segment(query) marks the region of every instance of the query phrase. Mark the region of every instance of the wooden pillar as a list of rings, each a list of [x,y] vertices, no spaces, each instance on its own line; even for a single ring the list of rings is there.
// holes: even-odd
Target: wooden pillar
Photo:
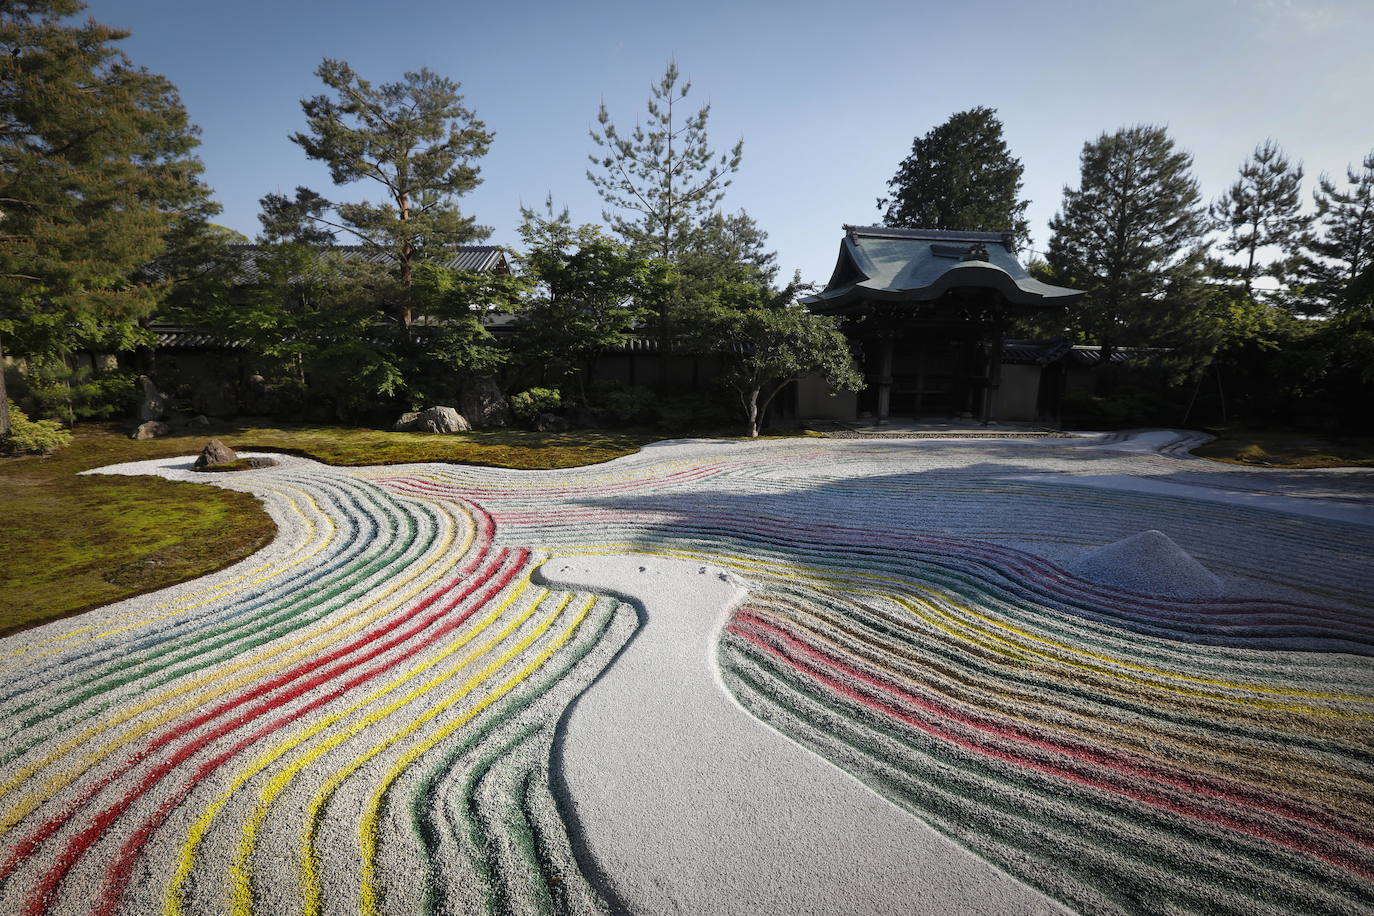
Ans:
[[[914,400],[914,411],[915,419],[919,421],[924,414],[923,400],[926,387],[926,354],[928,347],[928,339],[923,337],[915,349],[916,357],[916,390]]]
[[[984,390],[982,413],[981,421],[983,426],[988,426],[992,419],[991,415],[995,396],[1000,385],[1002,353],[1002,323],[999,315],[993,326],[993,333],[988,348],[988,363],[986,376],[987,380]]]
[[[886,425],[889,417],[891,388],[893,380],[892,375],[894,351],[894,340],[892,334],[885,334],[881,340],[880,371],[879,380],[877,414],[877,425]]]

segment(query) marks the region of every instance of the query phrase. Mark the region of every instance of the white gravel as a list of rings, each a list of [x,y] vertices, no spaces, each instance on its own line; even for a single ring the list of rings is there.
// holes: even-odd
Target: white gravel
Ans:
[[[735,702],[721,681],[714,650],[729,611],[746,597],[742,582],[709,566],[633,555],[551,560],[540,569],[547,583],[567,589],[612,593],[641,607],[644,618],[627,651],[570,710],[558,763],[591,856],[617,902],[630,912],[648,914],[946,914],[950,913],[1023,914],[1067,912],[1058,903],[1004,873],[869,790],[848,773],[773,731]]]

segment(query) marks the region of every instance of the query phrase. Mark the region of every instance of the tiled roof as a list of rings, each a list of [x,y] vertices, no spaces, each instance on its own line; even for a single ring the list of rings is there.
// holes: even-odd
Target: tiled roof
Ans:
[[[467,245],[459,247],[451,258],[434,262],[449,269],[477,272],[506,269],[504,251],[500,246],[490,245]],[[394,259],[391,253],[373,246],[353,245],[334,245],[328,249],[350,259],[370,263],[391,263]],[[257,246],[235,246],[249,249]]]
[[[1011,233],[1004,233],[846,226],[835,270],[824,291],[803,301],[819,313],[840,313],[866,300],[910,303],[935,301],[952,289],[975,287],[994,290],[1012,304],[1027,306],[1063,305],[1080,299],[1082,292],[1045,283],[1032,277],[1014,255]]]
[[[504,248],[494,245],[467,245],[457,247],[450,257],[435,262],[446,268],[474,272],[510,273],[509,266]],[[262,279],[256,256],[262,246],[255,244],[235,244],[226,246],[227,251],[238,261],[237,281],[247,283]],[[353,245],[333,245],[324,249],[351,261],[382,264],[391,263],[394,259],[391,253],[373,246]],[[167,265],[160,260],[144,267],[144,273],[155,279],[166,279]]]
[[[1060,359],[1072,350],[1073,346],[1063,339],[1046,341],[1015,339],[1004,339],[1002,349],[1002,359],[1004,363],[1048,365]]]

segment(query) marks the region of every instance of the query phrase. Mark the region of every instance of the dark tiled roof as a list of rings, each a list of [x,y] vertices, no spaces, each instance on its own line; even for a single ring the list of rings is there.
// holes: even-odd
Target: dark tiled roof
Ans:
[[[509,272],[504,250],[500,246],[490,245],[459,246],[451,257],[435,262],[450,269],[478,272],[492,271],[504,273]],[[333,245],[324,250],[340,255],[348,260],[364,263],[387,264],[395,262],[391,252],[373,246],[353,245]],[[255,256],[261,247],[254,244],[228,245],[229,251],[238,257],[240,264],[239,279],[247,283],[260,278]]]
[[[435,262],[449,269],[477,272],[507,269],[504,252],[500,246],[490,245],[468,245],[459,247],[454,255],[446,259]],[[390,252],[372,246],[352,245],[334,245],[329,249],[349,259],[370,263],[391,263],[394,259]],[[240,246],[250,248],[255,246]]]
[[[1161,348],[1129,347],[1113,348],[1109,362],[1114,365],[1137,361],[1144,361],[1168,352]],[[1065,358],[1068,365],[1080,367],[1093,367],[1102,363],[1101,346],[1075,345]]]
[[[150,328],[156,341],[156,349],[184,349],[193,350],[216,349],[243,349],[246,344],[242,341],[232,340],[198,330],[188,329],[167,325],[154,324]]]
[[[1071,344],[1062,339],[1046,341],[1015,339],[1003,339],[1002,358],[1004,363],[1048,365],[1062,358],[1074,348]]]
[[[436,262],[449,269],[482,272],[510,273],[505,251],[500,245],[469,245],[458,247],[450,257]],[[256,256],[262,246],[254,244],[236,244],[226,246],[227,252],[237,260],[236,281],[249,284],[262,279]],[[348,260],[366,263],[388,264],[394,260],[391,254],[374,246],[350,245],[334,245],[323,250],[335,253]],[[160,260],[145,266],[142,271],[151,280],[170,280],[168,263]]]
[[[1082,292],[1045,283],[1030,276],[1014,255],[1012,235],[1007,233],[846,226],[836,267],[824,291],[803,301],[816,312],[835,313],[864,300],[899,302],[926,302],[938,299],[951,289],[971,287],[995,290],[1012,304],[1039,306],[1063,305],[1080,299]]]

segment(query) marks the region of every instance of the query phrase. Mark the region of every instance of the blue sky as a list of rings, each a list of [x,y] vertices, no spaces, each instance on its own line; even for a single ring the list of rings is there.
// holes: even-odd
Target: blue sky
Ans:
[[[1129,123],[1165,124],[1178,145],[1192,153],[1205,198],[1220,195],[1255,144],[1271,136],[1307,168],[1306,193],[1322,170],[1338,176],[1374,148],[1374,3],[1369,0],[1056,0],[1052,2],[810,2],[605,0],[495,3],[327,0],[91,0],[88,15],[134,32],[123,45],[135,62],[172,79],[202,134],[206,178],[224,209],[219,222],[255,236],[258,198],[303,184],[336,198],[357,199],[372,193],[361,184],[340,189],[287,138],[304,124],[298,101],[323,90],[313,72],[323,57],[342,58],[375,83],[424,66],[460,82],[466,102],[497,136],[481,166],[484,183],[460,204],[493,230],[492,242],[515,245],[519,206],[538,204],[550,193],[581,222],[599,222],[603,205],[584,177],[597,107],[603,99],[617,124],[632,125],[670,57],[694,84],[690,100],[712,103],[710,130],[718,150],[744,137],[744,163],[724,201],[726,210],[746,209],[769,234],[783,268],[823,283],[832,268],[842,223],[877,223],[876,201],[913,140],[957,111],[984,104],[998,109],[1012,153],[1022,159],[1035,249],[1043,249],[1065,184],[1077,185],[1079,153],[1085,141]]]

